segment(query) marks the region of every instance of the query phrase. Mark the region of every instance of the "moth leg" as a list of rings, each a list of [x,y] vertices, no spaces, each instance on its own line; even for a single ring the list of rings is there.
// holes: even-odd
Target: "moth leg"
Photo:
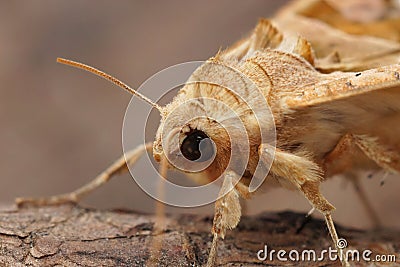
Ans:
[[[326,157],[324,162],[325,168],[331,175],[336,173],[345,171],[351,164],[351,158],[350,157],[356,149],[360,149],[366,156],[372,160],[379,166],[385,170],[390,172],[397,173],[400,171],[400,158],[399,154],[392,152],[383,145],[378,143],[376,138],[369,137],[364,135],[356,135],[348,133],[342,137],[335,147]],[[356,192],[373,223],[375,227],[380,227],[381,223],[377,214],[367,197],[359,181],[359,178],[352,173],[346,174],[351,181]],[[338,164],[337,162],[343,162]]]
[[[319,211],[324,215],[326,224],[334,244],[337,250],[343,252],[343,250],[337,246],[339,240],[333,221],[331,214],[335,208],[326,199],[320,192],[319,187],[322,177],[322,171],[318,165],[305,156],[300,156],[277,149],[273,152],[272,146],[264,144],[259,147],[259,152],[260,160],[267,162],[269,162],[273,159],[270,171],[283,185],[291,184],[298,189],[302,193],[315,209]],[[342,264],[345,266],[349,266],[347,259],[341,257]]]
[[[396,173],[400,172],[400,154],[395,152],[391,150],[383,144],[379,143],[377,138],[372,137],[365,135],[357,135],[349,133],[343,136],[340,140],[336,146],[326,157],[324,161],[325,168],[332,168],[329,166],[339,159],[349,154],[348,152],[357,148],[361,150],[368,158],[375,162],[378,166],[387,171],[392,173]],[[333,174],[346,170],[343,165],[341,170],[337,169],[328,169],[329,172]]]
[[[352,165],[352,159],[351,157],[356,147],[351,134],[345,134],[338,142],[333,149],[329,154],[325,156],[323,164],[325,173],[329,176],[332,176],[338,173],[342,173],[349,169]]]
[[[213,235],[213,239],[206,267],[212,267],[216,265],[217,252],[217,248],[218,238],[224,239],[227,229],[232,229],[236,227],[240,220],[241,214],[241,208],[239,198],[239,192],[235,186],[235,184],[240,177],[235,173],[229,170],[225,175],[222,187],[219,194],[219,198],[215,204],[215,213],[213,223],[212,231]]]
[[[127,166],[136,163],[138,159],[142,156],[145,151],[152,148],[152,143],[148,143],[144,145],[141,145],[122,156],[118,159],[104,171],[101,173],[90,182],[74,191],[67,193],[48,197],[30,198],[17,198],[15,201],[18,206],[31,205],[35,206],[52,205],[56,205],[68,203],[76,203],[84,197],[109,181],[113,177],[118,174],[122,173],[128,170]]]
[[[167,158],[163,156],[160,162],[159,173],[162,178],[158,181],[157,190],[157,196],[159,200],[156,200],[155,213],[155,222],[153,227],[153,231],[152,235],[150,255],[147,261],[145,266],[158,266],[160,258],[164,236],[160,235],[166,230],[165,206],[162,200],[164,199],[165,187],[165,180],[163,180],[167,178],[167,171],[168,167]]]
[[[351,136],[356,144],[365,155],[383,169],[391,173],[400,173],[400,154],[395,152],[391,150],[383,144],[379,143],[377,138],[371,137],[364,135],[356,135],[352,134]]]
[[[377,138],[370,137],[365,135],[355,135],[351,134],[350,136],[359,149],[370,159],[373,161],[380,167],[386,171],[392,173],[400,173],[400,155],[389,149],[384,145],[378,142]],[[373,209],[357,179],[352,179],[355,189],[368,212],[371,218],[374,223],[375,227],[380,227],[381,223],[376,213]]]
[[[165,220],[165,206],[163,202],[162,201],[165,197],[164,198],[165,190],[165,181],[167,178],[168,166],[168,162],[166,157],[162,157],[160,164],[159,171],[161,177],[159,182],[158,183],[157,193],[158,197],[161,200],[156,200],[156,205],[155,209],[156,221],[154,226],[155,230],[159,233],[163,231],[164,231],[166,225]]]

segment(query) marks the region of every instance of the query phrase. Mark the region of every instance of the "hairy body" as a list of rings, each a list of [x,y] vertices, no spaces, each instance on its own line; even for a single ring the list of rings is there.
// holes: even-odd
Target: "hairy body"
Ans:
[[[324,178],[337,174],[352,176],[356,170],[380,168],[393,173],[400,172],[399,143],[398,134],[400,130],[400,65],[396,64],[355,72],[341,72],[336,70],[348,70],[348,65],[341,65],[334,53],[321,60],[314,57],[314,51],[311,44],[301,37],[291,38],[285,37],[267,20],[261,20],[251,35],[211,58],[196,70],[171,103],[162,107],[113,77],[84,64],[61,59],[60,62],[87,70],[105,78],[144,100],[160,111],[161,121],[154,143],[141,146],[120,159],[92,182],[72,193],[43,199],[20,199],[18,203],[56,204],[68,201],[77,201],[83,196],[106,182],[128,165],[135,163],[144,152],[151,149],[156,160],[161,162],[161,173],[165,175],[167,165],[172,168],[171,160],[183,160],[182,166],[191,167],[199,164],[206,167],[197,172],[203,184],[223,177],[220,194],[215,206],[215,216],[212,230],[214,237],[207,266],[215,266],[217,243],[219,238],[224,238],[226,230],[236,227],[240,220],[241,212],[239,197],[248,198],[255,193],[259,185],[251,184],[256,177],[261,182],[267,176],[261,187],[277,184],[300,191],[315,209],[323,214],[333,241],[337,246],[338,238],[331,215],[334,208],[320,192],[319,187]],[[212,139],[215,155],[200,162],[196,162],[200,156],[199,145],[202,139]],[[360,69],[360,62],[352,62],[352,69]],[[241,141],[245,132],[246,142]],[[344,258],[343,265],[349,265]]]

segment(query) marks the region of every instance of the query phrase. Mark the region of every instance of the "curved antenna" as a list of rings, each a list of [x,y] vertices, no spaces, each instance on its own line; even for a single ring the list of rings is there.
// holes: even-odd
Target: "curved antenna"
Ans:
[[[85,64],[78,62],[62,58],[57,58],[57,62],[63,64],[67,65],[87,71],[103,78],[109,81],[132,94],[140,98],[151,105],[155,108],[162,114],[163,114],[162,109],[162,107],[145,96],[133,89],[129,86],[116,78],[100,70]]]

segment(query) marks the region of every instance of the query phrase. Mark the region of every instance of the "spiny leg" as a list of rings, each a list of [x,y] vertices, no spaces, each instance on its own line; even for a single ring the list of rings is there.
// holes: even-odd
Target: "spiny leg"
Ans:
[[[331,175],[342,172],[346,170],[345,166],[340,165],[341,169],[336,166],[332,167],[331,165],[345,156],[352,155],[356,148],[360,149],[363,153],[366,156],[373,161],[380,167],[386,171],[392,173],[396,173],[400,172],[400,155],[399,153],[389,149],[385,144],[378,143],[378,138],[372,137],[365,135],[358,135],[347,133],[340,139],[338,143],[335,147],[325,158],[324,162],[325,168],[329,173]]]
[[[156,217],[155,229],[160,232],[164,231],[165,226],[165,206],[162,200],[165,199],[165,179],[167,179],[168,164],[167,159],[166,157],[163,157],[160,163],[160,174],[161,178],[160,178],[157,190],[157,192],[159,200],[156,201],[156,207],[155,211]]]
[[[167,168],[168,166],[167,159],[164,155],[161,159],[159,173],[161,177],[160,177],[158,185],[157,192],[158,200],[156,200],[155,215],[155,222],[153,228],[153,234],[151,246],[150,256],[146,263],[146,266],[157,266],[161,253],[163,237],[161,234],[164,232],[166,225],[165,210],[165,206],[163,202],[165,191],[165,180],[163,180],[167,178]]]
[[[215,202],[215,213],[213,223],[212,231],[213,235],[213,239],[206,267],[213,267],[216,265],[217,253],[218,239],[220,238],[224,239],[227,229],[232,229],[236,227],[240,220],[241,214],[241,208],[239,198],[239,191],[235,185],[239,178],[237,174],[231,171],[227,171],[224,178],[223,184],[220,191],[219,195],[219,199]]]
[[[296,187],[306,198],[310,202],[312,206],[323,214],[330,234],[336,248],[343,254],[343,249],[338,247],[338,237],[331,215],[334,208],[320,192],[319,187],[322,177],[322,171],[316,163],[304,156],[300,156],[277,149],[273,152],[273,148],[267,144],[260,145],[259,151],[260,159],[268,163],[272,158],[273,160],[270,172],[273,174],[284,184],[288,182]],[[347,259],[340,257],[343,266],[349,266]]]
[[[397,173],[400,171],[400,155],[392,151],[385,146],[379,143],[377,138],[372,137],[364,135],[357,135],[349,133],[342,137],[338,144],[330,154],[326,157],[325,162],[325,166],[329,166],[329,162],[330,163],[344,155],[344,154],[350,150],[354,149],[355,146],[359,148],[367,157],[373,161],[379,166],[388,172]],[[379,220],[374,211],[370,205],[363,191],[356,190],[363,202],[366,209],[369,210],[369,213],[372,219],[376,221],[374,222],[379,225]],[[334,227],[332,220],[330,217],[325,216],[328,227]],[[331,234],[333,239],[338,237]]]
[[[337,162],[347,162],[347,164],[351,164],[351,160],[347,155],[354,155],[354,153],[357,149],[361,150],[364,154],[382,168],[387,171],[395,173],[399,172],[400,168],[400,155],[388,149],[383,145],[378,143],[378,139],[363,135],[356,135],[348,133],[343,136],[335,147],[326,157],[324,162],[325,168],[331,175],[345,171],[348,168],[343,163],[338,165]],[[381,224],[379,217],[368,199],[366,194],[361,185],[358,177],[353,173],[351,172],[346,174],[352,183],[357,194],[375,227],[379,228]]]
[[[393,151],[383,144],[379,143],[378,138],[371,137],[364,135],[350,135],[358,147],[366,156],[372,160],[379,166],[386,171],[385,176],[389,173],[400,173],[400,154]],[[376,228],[382,226],[379,218],[367,198],[365,193],[360,185],[356,179],[353,179],[354,186],[360,198],[368,212],[374,223]]]
[[[340,253],[340,260],[341,260],[343,266],[350,266],[346,257],[341,256],[341,255],[345,255],[345,247],[339,247],[339,238],[332,218],[331,214],[335,208],[332,206],[320,192],[319,187],[319,183],[315,182],[307,182],[302,185],[300,189],[304,195],[314,207],[324,215],[325,221],[331,237],[335,247]]]
[[[51,205],[58,205],[68,203],[76,203],[81,200],[81,199],[109,181],[113,177],[118,174],[125,172],[128,168],[126,167],[129,165],[133,165],[143,154],[147,150],[152,149],[152,143],[146,143],[148,144],[141,145],[134,149],[128,152],[117,160],[110,166],[91,181],[85,185],[72,192],[48,197],[34,198],[17,198],[15,203],[19,206],[30,205],[36,206]]]
[[[325,173],[330,176],[340,173],[344,172],[351,167],[352,161],[350,157],[354,154],[356,147],[351,134],[346,134],[340,138],[340,139],[333,149],[329,154],[325,156],[323,164]]]
[[[206,266],[207,267],[212,267],[216,266],[217,251],[218,243],[218,235],[217,233],[213,233],[213,238],[208,259]]]
[[[379,143],[378,138],[371,137],[364,135],[352,135],[353,139],[357,145],[365,155],[373,161],[379,166],[386,171],[390,173],[400,173],[400,154],[390,149],[384,144]]]

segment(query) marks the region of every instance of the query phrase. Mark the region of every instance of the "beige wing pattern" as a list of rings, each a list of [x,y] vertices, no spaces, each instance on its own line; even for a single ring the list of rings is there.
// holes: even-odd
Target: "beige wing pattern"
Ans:
[[[381,142],[386,144],[392,149],[400,149],[400,64],[354,73],[336,73],[325,75],[326,79],[321,82],[305,86],[299,94],[282,99],[282,106],[288,118],[288,128],[293,124],[293,129],[299,129],[305,126],[312,130],[298,137],[300,142],[311,144],[312,150],[321,156],[328,152],[338,141],[344,135],[348,133],[366,135],[378,138]],[[314,142],[321,139],[319,143]]]

